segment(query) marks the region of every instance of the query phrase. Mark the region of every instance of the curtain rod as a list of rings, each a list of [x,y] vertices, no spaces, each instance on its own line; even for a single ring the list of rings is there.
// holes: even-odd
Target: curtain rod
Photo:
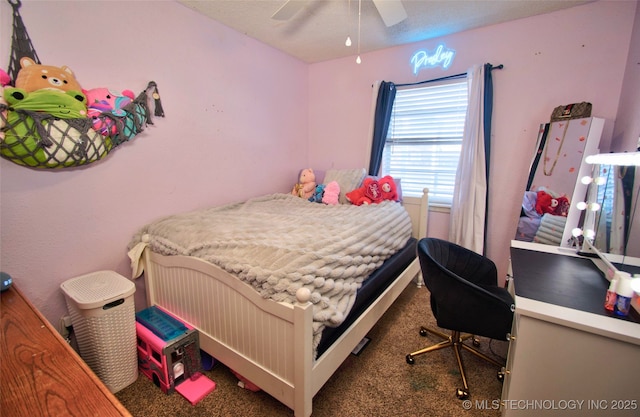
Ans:
[[[412,83],[398,84],[394,85],[397,87],[411,86],[441,81],[451,79],[461,78],[466,76],[467,75],[466,71],[465,73],[462,73],[443,77],[435,79],[416,82]],[[498,69],[503,69],[505,65],[501,64],[496,66],[492,66],[491,70]]]

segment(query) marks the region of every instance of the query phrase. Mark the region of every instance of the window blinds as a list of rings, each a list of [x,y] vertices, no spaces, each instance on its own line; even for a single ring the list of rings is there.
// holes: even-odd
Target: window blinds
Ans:
[[[416,87],[397,91],[391,118],[389,130],[383,155],[382,174],[402,179],[402,195],[420,197],[424,187],[429,188],[430,203],[441,205],[450,206],[452,199],[464,128],[468,98],[467,91],[467,79],[444,82],[434,85]]]

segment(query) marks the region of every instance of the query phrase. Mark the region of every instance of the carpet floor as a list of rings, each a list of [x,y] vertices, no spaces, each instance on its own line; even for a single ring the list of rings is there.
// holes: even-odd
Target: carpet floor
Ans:
[[[463,358],[471,395],[468,402],[456,399],[455,392],[462,384],[454,353],[448,348],[416,357],[413,365],[407,364],[405,357],[408,353],[438,342],[435,336],[419,336],[420,326],[436,328],[429,304],[429,291],[410,284],[367,336],[372,340],[358,356],[350,355],[313,399],[313,417],[348,416],[352,417],[433,416],[499,416],[501,411],[496,408],[501,396],[502,384],[498,380],[496,367],[464,351]],[[293,411],[264,392],[253,392],[239,387],[237,378],[221,363],[204,373],[217,384],[215,390],[194,406],[178,393],[166,395],[141,373],[135,382],[115,395],[134,417],[230,416],[293,416]],[[507,342],[481,338],[480,350],[503,363],[508,347]]]

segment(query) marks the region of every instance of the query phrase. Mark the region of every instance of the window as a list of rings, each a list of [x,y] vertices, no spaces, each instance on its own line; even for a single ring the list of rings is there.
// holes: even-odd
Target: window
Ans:
[[[391,117],[389,129],[383,153],[382,174],[400,178],[402,182],[402,191],[404,196],[421,197],[423,188],[429,188],[429,201],[435,205],[451,207],[458,163],[462,142],[468,100],[467,83],[466,78],[397,90]]]

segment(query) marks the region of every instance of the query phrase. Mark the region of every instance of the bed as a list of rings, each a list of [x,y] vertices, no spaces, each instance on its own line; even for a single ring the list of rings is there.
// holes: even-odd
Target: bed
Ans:
[[[168,227],[164,219],[145,226],[137,232],[129,246],[134,278],[144,272],[148,304],[162,307],[199,330],[201,349],[293,410],[296,417],[311,416],[313,397],[321,388],[411,281],[421,284],[420,270],[415,251],[416,240],[427,235],[428,193],[426,188],[421,198],[404,198],[402,203],[387,201],[377,205],[356,207],[347,203],[334,206],[312,203],[286,194],[273,194],[226,206],[171,216],[173,225]],[[233,235],[223,227],[212,237],[190,224],[194,216],[207,223],[211,212],[223,220],[217,220],[235,231],[246,226],[253,231]],[[286,218],[296,215],[299,206],[310,208],[314,214],[301,214],[311,223],[304,228],[317,230],[312,239],[298,221]],[[291,227],[286,238],[274,237],[278,222],[270,218],[275,211]],[[356,228],[365,229],[365,237],[353,230],[344,230],[349,217],[358,222]],[[339,243],[346,240],[367,250],[364,256],[349,252],[353,246]],[[245,226],[229,220],[235,210],[244,216]],[[269,214],[263,215],[253,211],[259,204],[267,204]],[[379,239],[393,241],[390,247],[377,246]],[[180,230],[180,237],[171,239],[171,228]],[[185,235],[196,235],[195,241],[187,241]],[[248,255],[238,247],[252,247]],[[358,256],[366,260],[355,267]],[[268,243],[253,247],[251,241]],[[341,190],[354,188],[341,184]],[[309,241],[312,249],[302,247]],[[266,256],[271,262],[261,262]]]

